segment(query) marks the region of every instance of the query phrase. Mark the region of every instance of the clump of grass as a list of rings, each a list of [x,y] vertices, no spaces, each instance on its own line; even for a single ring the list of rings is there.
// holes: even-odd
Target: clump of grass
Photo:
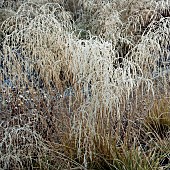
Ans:
[[[59,1],[55,3],[49,0],[36,2],[30,1],[22,4],[12,16],[7,18],[1,25],[4,37],[1,53],[0,68],[1,101],[0,105],[2,112],[3,121],[1,121],[2,129],[0,140],[2,169],[8,169],[13,166],[17,169],[22,169],[25,165],[32,168],[37,165],[39,169],[71,168],[76,166],[82,169],[89,169],[93,167],[97,169],[151,169],[168,168],[169,164],[168,160],[169,110],[167,98],[169,94],[169,71],[168,67],[169,61],[169,17],[168,2],[146,1],[130,1],[126,0],[116,1],[92,1],[88,0],[75,2],[71,0],[66,2]],[[58,157],[68,163],[59,166],[59,162],[54,160]],[[162,143],[165,143],[167,151],[164,155]],[[165,96],[157,100],[160,93]],[[30,145],[30,151],[26,147]],[[5,158],[9,159],[5,164]],[[145,109],[141,108],[145,104]],[[5,116],[7,112],[9,117]]]
[[[0,158],[1,168],[4,169],[9,169],[13,166],[13,169],[24,169],[24,167],[32,168],[35,166],[43,167],[47,162],[40,162],[46,157],[47,153],[47,148],[43,142],[43,140],[41,136],[33,129],[32,125],[28,122],[27,124],[23,125],[21,124],[21,120],[24,115],[18,115],[18,117],[14,117],[8,122],[2,121],[1,124],[1,133],[0,152],[1,156]]]
[[[148,117],[146,119],[146,124],[148,128],[151,132],[158,137],[164,139],[162,138],[167,138],[169,137],[170,123],[169,103],[169,99],[167,98],[161,98],[154,102],[154,104],[149,113]]]
[[[13,67],[11,68],[12,74],[9,70],[6,76],[10,76],[12,80],[15,76],[22,84],[26,84],[29,86],[35,85],[33,81],[33,71],[39,73],[39,77],[43,79],[45,84],[48,85],[48,80],[54,80],[54,82],[59,82],[59,75],[61,70],[65,68],[64,59],[64,54],[66,34],[71,27],[70,22],[70,18],[69,14],[65,12],[59,4],[46,4],[41,7],[37,5],[32,3],[33,4],[23,4],[19,9],[17,13],[14,17],[8,19],[4,24],[4,33],[9,34],[9,36],[5,38],[4,45],[5,49],[3,51],[5,59],[9,54],[12,58],[6,61],[6,65],[10,64],[11,60],[13,63]],[[55,84],[59,90],[59,84]],[[11,28],[11,30],[7,30],[6,27]],[[21,82],[24,80],[26,82]],[[40,81],[40,78],[37,80]]]

